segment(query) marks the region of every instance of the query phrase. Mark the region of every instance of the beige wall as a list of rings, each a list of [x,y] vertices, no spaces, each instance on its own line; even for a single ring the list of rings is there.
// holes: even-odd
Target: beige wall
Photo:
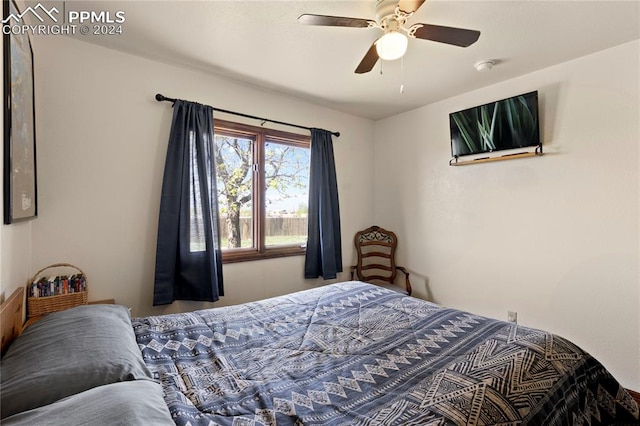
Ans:
[[[640,390],[639,171],[639,42],[637,41],[376,122],[375,163],[375,222],[399,233],[401,261],[416,274],[414,289],[419,296],[429,296],[438,303],[506,320],[507,310],[518,311],[520,324],[546,329],[568,337],[601,360],[625,386]],[[541,132],[546,156],[456,167],[449,167],[450,154],[448,113],[532,90],[540,91]]]
[[[235,111],[342,132],[334,141],[342,218],[344,262],[347,267],[353,258],[351,237],[357,230],[370,225],[373,218],[372,169],[373,122],[330,110],[275,93],[240,85],[230,81],[113,51],[64,37],[40,37],[35,46],[37,79],[39,86],[37,103],[38,121],[38,158],[40,193],[40,216],[33,224],[32,264],[34,268],[60,261],[76,264],[87,272],[91,299],[115,298],[117,302],[131,306],[135,316],[198,308],[211,305],[183,302],[164,308],[151,308],[159,196],[172,111],[170,103],[159,103],[154,100],[155,93],[192,100]],[[309,288],[325,282],[303,279],[303,256],[224,265],[225,296],[216,306],[238,303]],[[345,272],[338,279],[348,279]]]

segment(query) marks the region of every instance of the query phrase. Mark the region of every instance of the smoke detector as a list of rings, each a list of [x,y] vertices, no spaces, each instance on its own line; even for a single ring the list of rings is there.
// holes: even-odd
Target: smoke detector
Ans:
[[[474,65],[475,69],[479,72],[486,72],[490,71],[495,64],[495,61],[491,60],[484,60],[478,62]]]

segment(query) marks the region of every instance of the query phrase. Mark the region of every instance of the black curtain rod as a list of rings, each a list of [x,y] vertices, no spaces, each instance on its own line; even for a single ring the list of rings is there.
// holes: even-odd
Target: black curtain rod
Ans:
[[[312,128],[304,126],[294,124],[265,118],[246,114],[212,107],[211,108],[215,111],[239,116],[247,118],[259,120],[263,122],[269,122],[289,126],[307,130],[312,130]],[[161,94],[156,94],[155,99],[159,102],[166,101],[174,103],[177,99],[173,98],[168,98]],[[330,132],[333,136],[339,137],[341,132]]]

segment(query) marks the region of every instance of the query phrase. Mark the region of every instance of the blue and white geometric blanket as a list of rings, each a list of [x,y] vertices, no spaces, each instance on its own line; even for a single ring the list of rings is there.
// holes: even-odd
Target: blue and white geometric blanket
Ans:
[[[364,283],[350,281],[257,302],[185,313],[132,319],[132,324],[145,361],[164,389],[164,398],[177,425],[527,425],[579,425],[640,424],[638,406],[600,363],[572,343],[549,333],[450,309]]]

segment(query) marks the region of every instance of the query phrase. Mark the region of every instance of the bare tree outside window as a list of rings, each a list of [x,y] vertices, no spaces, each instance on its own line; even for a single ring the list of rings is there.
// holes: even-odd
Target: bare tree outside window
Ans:
[[[309,177],[309,137],[227,122],[217,122],[215,131],[218,201],[220,213],[223,253],[227,261],[249,260],[257,258],[299,254],[304,253],[303,247],[307,238],[308,187]]]
[[[226,232],[222,231],[226,237],[222,244],[222,248],[253,247],[252,225],[253,177],[254,166],[253,153],[254,141],[247,138],[219,135],[215,135],[216,157],[216,163],[218,198],[221,217],[225,222],[220,225],[225,228]],[[244,233],[247,238],[242,242],[241,214],[244,210],[245,217],[249,216],[249,231]]]

